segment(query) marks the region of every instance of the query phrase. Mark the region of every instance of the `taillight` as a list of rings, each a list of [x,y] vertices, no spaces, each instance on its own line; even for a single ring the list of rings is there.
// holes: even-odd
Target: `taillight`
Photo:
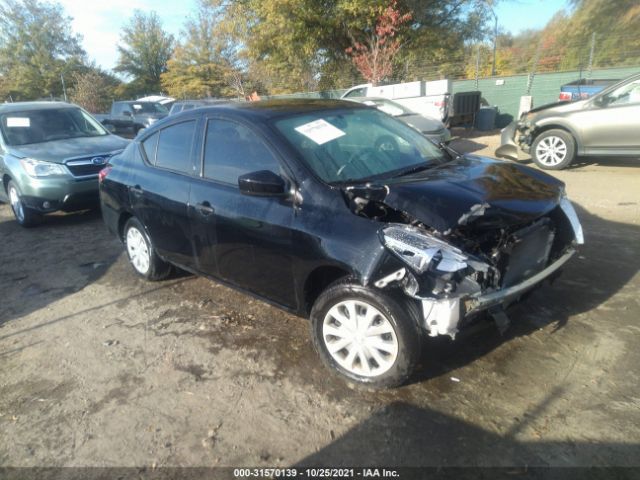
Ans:
[[[569,92],[560,92],[559,99],[559,101],[571,101],[572,99],[572,94]]]
[[[102,183],[103,181],[110,172],[112,168],[112,166],[108,165],[103,168],[103,169],[99,171],[98,175],[98,179],[99,183]]]

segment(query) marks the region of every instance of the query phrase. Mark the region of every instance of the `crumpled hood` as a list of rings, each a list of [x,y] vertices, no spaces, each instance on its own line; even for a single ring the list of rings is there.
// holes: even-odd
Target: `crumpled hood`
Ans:
[[[83,137],[50,141],[41,143],[9,147],[9,153],[19,158],[28,158],[56,163],[63,163],[66,159],[73,158],[104,154],[123,149],[131,142],[115,135],[104,135],[106,136],[87,137]]]
[[[549,212],[558,205],[564,186],[562,182],[540,171],[510,162],[504,162],[471,155],[467,155],[449,163],[410,176],[397,178],[385,183],[389,191],[383,202],[392,208],[404,212],[421,222],[441,232],[445,232],[459,225],[469,225],[487,227],[500,227],[528,222]]]
[[[579,101],[571,102],[562,101],[564,102],[557,102],[544,105],[532,109],[526,114],[534,114],[540,112],[544,112],[553,108],[554,112],[561,113],[583,110],[585,103],[589,100],[587,99]]]

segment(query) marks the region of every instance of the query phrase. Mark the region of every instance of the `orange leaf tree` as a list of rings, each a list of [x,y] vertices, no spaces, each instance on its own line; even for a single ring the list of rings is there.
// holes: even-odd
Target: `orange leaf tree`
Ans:
[[[412,19],[412,13],[401,13],[397,5],[397,0],[392,0],[378,17],[374,28],[366,30],[361,36],[361,41],[350,34],[352,45],[346,49],[346,53],[350,56],[355,66],[365,79],[375,86],[393,73],[393,60],[401,45],[399,34],[406,23]]]

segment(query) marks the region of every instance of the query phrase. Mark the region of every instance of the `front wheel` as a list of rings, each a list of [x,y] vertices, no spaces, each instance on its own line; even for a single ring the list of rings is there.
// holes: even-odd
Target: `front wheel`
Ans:
[[[155,281],[164,279],[171,273],[171,265],[160,259],[155,252],[142,224],[135,218],[130,218],[125,226],[124,233],[124,239],[129,261],[139,275],[150,281]]]
[[[40,219],[40,215],[35,211],[25,206],[17,186],[13,181],[9,181],[7,191],[11,207],[17,222],[24,227],[31,227],[37,224]]]
[[[540,168],[550,170],[560,170],[568,167],[574,161],[576,154],[576,150],[575,141],[571,134],[563,130],[557,129],[553,129],[544,132],[536,138],[532,146],[531,152],[533,160]]]
[[[343,280],[333,284],[324,291],[315,303],[311,313],[311,326],[313,343],[323,362],[329,367],[352,382],[379,388],[389,388],[403,384],[410,377],[420,357],[421,339],[417,321],[417,310],[414,305],[403,302],[390,293],[361,286],[347,280]]]

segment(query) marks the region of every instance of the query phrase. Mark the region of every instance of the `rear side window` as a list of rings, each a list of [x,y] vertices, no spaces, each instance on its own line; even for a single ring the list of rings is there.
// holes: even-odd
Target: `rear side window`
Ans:
[[[155,164],[156,149],[158,141],[159,133],[157,132],[146,139],[142,142],[142,146],[147,159],[151,164]]]
[[[226,120],[212,119],[208,121],[204,159],[204,176],[210,179],[238,186],[238,177],[244,174],[262,170],[269,170],[275,173],[280,173],[280,166],[278,161],[265,144],[247,127],[238,123]]]
[[[185,173],[191,173],[191,150],[195,129],[195,121],[188,121],[168,127],[160,131],[157,148],[155,166]]]

